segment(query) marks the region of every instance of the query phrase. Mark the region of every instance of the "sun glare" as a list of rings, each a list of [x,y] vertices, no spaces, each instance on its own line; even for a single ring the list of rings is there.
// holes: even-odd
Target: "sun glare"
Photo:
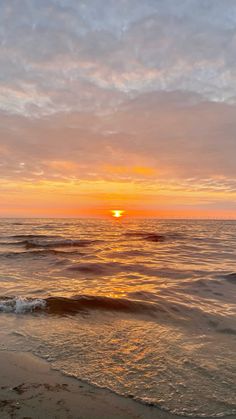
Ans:
[[[122,217],[125,211],[123,210],[111,210],[112,215],[114,218],[118,218]]]

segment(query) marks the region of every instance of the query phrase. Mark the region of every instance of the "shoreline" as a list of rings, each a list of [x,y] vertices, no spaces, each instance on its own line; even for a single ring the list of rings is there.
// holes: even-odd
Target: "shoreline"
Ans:
[[[66,376],[59,371],[51,369],[48,362],[28,352],[19,352],[4,350],[0,350],[0,405],[1,419],[19,418],[30,419],[43,419],[47,418],[64,419],[137,419],[176,419],[182,417],[162,410],[155,406],[147,406],[132,399],[117,395],[107,389],[98,388],[72,377]],[[228,419],[234,419],[234,416],[227,416]]]
[[[60,371],[51,369],[48,362],[28,352],[22,352],[3,350],[0,353],[0,415],[1,419],[19,418],[36,419],[54,418],[59,419],[90,419],[94,418],[99,419],[139,419],[175,419],[180,417],[161,410],[156,407],[148,406],[142,404],[129,398],[117,395],[106,389],[101,389],[81,381],[75,378],[63,375]]]

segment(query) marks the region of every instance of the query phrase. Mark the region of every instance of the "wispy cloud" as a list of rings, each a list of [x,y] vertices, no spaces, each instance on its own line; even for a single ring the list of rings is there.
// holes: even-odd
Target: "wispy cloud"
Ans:
[[[114,106],[128,95],[137,95],[146,91],[158,90],[167,91],[179,89],[197,92],[212,100],[234,102],[236,97],[235,44],[236,5],[234,0],[190,0],[170,1],[158,0],[141,2],[137,0],[115,1],[93,0],[85,2],[71,0],[67,2],[35,0],[1,2],[1,37],[1,105],[3,110],[36,115],[60,111],[104,108],[105,102]]]

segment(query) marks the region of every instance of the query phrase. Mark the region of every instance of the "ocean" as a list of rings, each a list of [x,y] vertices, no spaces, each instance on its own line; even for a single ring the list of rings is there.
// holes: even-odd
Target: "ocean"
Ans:
[[[150,220],[129,220],[124,218],[119,220],[85,219],[0,219],[0,350],[29,351],[47,360],[54,369],[92,384],[179,415],[207,417],[218,417],[236,414],[236,237],[236,221]]]

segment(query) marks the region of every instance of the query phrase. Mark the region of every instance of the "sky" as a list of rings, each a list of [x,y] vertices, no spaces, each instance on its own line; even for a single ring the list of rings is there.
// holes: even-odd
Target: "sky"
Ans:
[[[236,0],[30,0],[0,0],[0,217],[55,217],[106,216],[111,209],[122,209],[130,216],[177,218],[236,218]]]

